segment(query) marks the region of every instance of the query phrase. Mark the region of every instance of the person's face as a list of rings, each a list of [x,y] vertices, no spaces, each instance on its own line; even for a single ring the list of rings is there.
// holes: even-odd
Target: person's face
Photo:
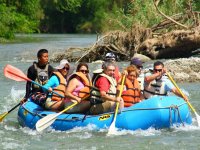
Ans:
[[[81,66],[79,70],[79,72],[81,72],[86,75],[87,73],[88,75],[89,71],[86,66]]]
[[[132,71],[129,73],[128,72],[127,78],[133,83],[136,78],[137,80],[137,77],[136,72]]]
[[[48,62],[48,53],[43,53],[38,59],[39,63],[43,65],[46,65]]]
[[[111,77],[114,77],[115,67],[116,66],[108,66],[106,70],[105,69],[105,74]]]
[[[64,66],[65,67],[59,70],[64,77],[67,76],[68,73],[70,68],[68,64],[67,64]]]
[[[154,73],[159,73],[161,75],[156,79],[160,79],[162,77],[163,71],[163,66],[161,65],[157,65],[159,66],[155,66],[154,69]]]
[[[143,68],[143,66],[140,66],[136,65],[137,68],[139,72],[140,75]]]

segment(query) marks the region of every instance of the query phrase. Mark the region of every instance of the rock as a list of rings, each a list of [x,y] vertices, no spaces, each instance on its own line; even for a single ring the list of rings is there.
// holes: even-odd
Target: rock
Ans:
[[[200,80],[200,58],[196,57],[192,57],[190,58],[184,58],[173,60],[166,60],[168,61],[164,62],[165,66],[168,70],[174,79],[175,81],[180,82],[199,82]]]
[[[136,57],[137,58],[138,58],[143,62],[147,62],[151,60],[150,58],[146,56],[141,54],[135,53],[133,57],[132,56],[131,60]]]

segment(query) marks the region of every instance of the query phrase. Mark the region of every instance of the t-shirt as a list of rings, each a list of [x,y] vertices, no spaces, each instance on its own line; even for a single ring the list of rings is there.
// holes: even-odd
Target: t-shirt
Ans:
[[[106,77],[101,77],[97,79],[96,83],[96,87],[101,91],[103,91],[108,92],[110,88],[110,83]]]

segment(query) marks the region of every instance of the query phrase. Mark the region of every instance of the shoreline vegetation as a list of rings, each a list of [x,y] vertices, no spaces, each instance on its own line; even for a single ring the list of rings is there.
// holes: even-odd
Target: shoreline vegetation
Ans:
[[[156,0],[143,1],[139,0],[89,0],[85,1],[81,0],[62,0],[58,1],[50,0],[32,0],[26,1],[16,0],[14,1],[6,0],[1,2],[0,7],[1,14],[0,21],[0,42],[7,42],[14,39],[16,33],[97,33],[97,41],[90,47],[70,48],[60,53],[55,53],[51,61],[57,62],[64,58],[65,58],[72,62],[77,62],[82,61],[87,62],[91,62],[104,59],[106,53],[111,51],[118,56],[118,61],[129,61],[133,57],[139,57],[144,61],[159,59],[165,59],[188,58],[196,55],[200,55],[200,0],[185,0],[170,0],[166,1]],[[188,79],[189,81],[194,79]]]

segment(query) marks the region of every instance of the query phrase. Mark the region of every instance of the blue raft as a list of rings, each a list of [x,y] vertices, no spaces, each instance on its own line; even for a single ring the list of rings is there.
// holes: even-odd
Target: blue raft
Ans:
[[[166,128],[170,128],[170,126],[175,125],[179,125],[182,123],[191,124],[192,120],[190,112],[187,103],[181,98],[174,96],[156,96],[146,100],[145,100],[130,107],[124,109],[118,113],[116,120],[116,127],[120,129],[133,130],[141,129],[144,130],[152,127],[156,129]],[[63,131],[71,129],[75,127],[82,127],[86,126],[90,124],[94,124],[97,128],[97,129],[108,128],[111,124],[113,120],[114,115],[113,111],[109,113],[106,113],[98,115],[94,115],[74,114],[63,114],[57,117],[56,121],[51,125],[51,128]],[[20,125],[24,127],[28,127],[32,129],[35,129],[36,122],[43,117],[50,114],[55,113],[55,112],[45,110],[30,100],[29,100],[19,108],[18,115],[18,120]]]

